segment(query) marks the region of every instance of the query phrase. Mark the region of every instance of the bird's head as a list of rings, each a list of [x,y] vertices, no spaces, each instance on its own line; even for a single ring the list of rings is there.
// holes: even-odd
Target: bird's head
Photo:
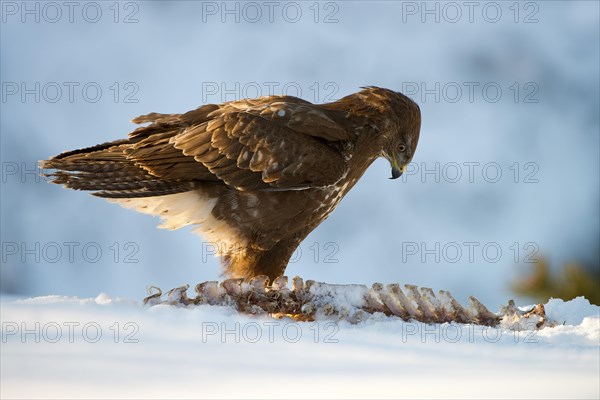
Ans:
[[[346,111],[351,110],[351,114],[362,118],[362,123],[371,128],[372,135],[358,135],[370,144],[373,151],[371,161],[378,157],[383,157],[389,161],[392,169],[392,180],[400,177],[414,156],[419,138],[421,122],[420,108],[416,103],[402,93],[379,87],[369,86],[357,93],[345,97],[333,103],[328,104],[328,108],[334,108]]]
[[[405,171],[407,166],[411,161],[415,153],[419,138],[420,132],[421,118],[419,106],[413,101],[399,92],[388,91],[389,102],[387,103],[388,109],[386,114],[390,116],[386,125],[383,130],[384,141],[381,156],[385,158],[390,162],[391,168],[391,179],[398,179]]]

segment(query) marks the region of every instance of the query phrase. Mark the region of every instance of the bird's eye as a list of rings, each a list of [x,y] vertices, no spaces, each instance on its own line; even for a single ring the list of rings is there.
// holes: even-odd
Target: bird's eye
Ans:
[[[406,145],[403,143],[401,143],[397,145],[397,151],[402,153],[403,152],[406,150]]]

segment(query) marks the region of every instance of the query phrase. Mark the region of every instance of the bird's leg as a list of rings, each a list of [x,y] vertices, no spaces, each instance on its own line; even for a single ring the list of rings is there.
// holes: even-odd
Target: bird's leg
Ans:
[[[282,240],[269,249],[265,250],[249,247],[244,251],[242,255],[236,255],[225,259],[225,275],[232,277],[241,277],[248,281],[253,278],[259,276],[267,276],[272,283],[277,277],[282,276],[292,255],[300,242],[296,239],[292,240]]]

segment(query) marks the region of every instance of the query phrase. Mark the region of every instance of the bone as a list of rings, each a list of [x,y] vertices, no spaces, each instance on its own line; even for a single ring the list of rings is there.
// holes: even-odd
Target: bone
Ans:
[[[416,308],[414,304],[411,300],[407,298],[401,289],[399,284],[388,284],[387,287],[389,295],[396,301],[400,304],[401,307],[405,310],[408,315],[408,319],[415,319],[419,321],[423,319],[422,313]]]
[[[372,289],[379,297],[381,301],[389,311],[392,314],[401,318],[407,322],[411,317],[409,313],[400,303],[395,296],[390,296],[389,291],[380,284],[374,284]]]
[[[186,305],[191,302],[187,296],[187,291],[190,285],[185,285],[183,286],[172,289],[167,292],[167,303],[173,304],[180,303]]]
[[[242,295],[242,287],[241,285],[243,281],[243,279],[239,278],[241,279],[230,279],[224,280],[221,284],[221,285],[227,294],[234,297],[238,297]],[[215,293],[218,295],[218,289]],[[213,290],[212,286],[210,290]]]
[[[442,305],[442,310],[445,317],[449,319],[449,321],[463,323],[469,323],[470,319],[464,309],[457,300],[453,297],[449,291],[439,290],[439,295]]]
[[[295,292],[303,292],[304,290],[304,282],[302,278],[298,276],[295,276],[292,281],[292,290]]]
[[[498,316],[492,313],[478,300],[475,297],[471,296],[469,298],[470,308],[475,314],[475,321],[482,325],[491,326],[496,326],[499,322]]]
[[[218,304],[220,295],[220,290],[218,281],[205,281],[207,282],[200,283],[196,285],[195,290],[196,293],[206,299],[207,302],[212,305]]]
[[[418,311],[421,313],[423,322],[435,322],[434,311],[429,303],[424,299],[416,286],[408,284],[404,286],[408,294],[408,297],[417,304]]]
[[[188,285],[175,288],[167,292],[164,301],[161,289],[154,286],[148,288],[149,296],[144,299],[144,304],[150,306],[161,304],[191,307],[201,304],[232,306],[242,313],[254,315],[270,315],[276,318],[292,318],[299,321],[331,320],[338,321],[346,321],[355,324],[368,319],[370,315],[377,313],[398,317],[406,321],[411,320],[428,323],[453,322],[467,324],[475,324],[494,327],[501,324],[502,328],[515,330],[528,329],[539,329],[556,326],[557,322],[548,320],[544,307],[540,304],[525,312],[519,310],[511,299],[501,310],[499,314],[492,313],[475,297],[469,297],[469,306],[465,308],[447,291],[440,290],[437,297],[431,288],[419,288],[413,285],[405,285],[403,291],[398,284],[388,284],[374,283],[371,288],[362,285],[337,285],[294,277],[291,282],[291,290],[287,285],[289,279],[285,276],[277,277],[269,286],[269,278],[265,276],[258,276],[247,282],[242,279],[227,279],[220,284],[216,281],[202,282],[195,286],[196,297],[190,299],[187,295]]]
[[[255,293],[258,293],[265,294],[267,289],[266,286],[269,281],[269,280],[268,276],[262,275],[254,277],[250,280],[249,284],[251,288]]]

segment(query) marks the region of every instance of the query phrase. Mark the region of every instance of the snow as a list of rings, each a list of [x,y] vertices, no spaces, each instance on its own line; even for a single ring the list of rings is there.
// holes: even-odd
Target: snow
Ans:
[[[520,332],[472,325],[408,323],[399,319],[376,315],[356,325],[328,321],[306,322],[242,315],[230,308],[204,305],[186,308],[164,305],[146,307],[131,299],[114,298],[103,292],[94,298],[50,296],[19,299],[5,296],[1,298],[2,332],[1,365],[1,398],[104,398],[108,397],[149,398],[165,397],[178,398],[313,398],[317,397],[370,398],[429,398],[433,397],[490,398],[599,398],[599,369],[600,309],[581,297],[570,301],[552,299],[545,306],[549,317],[565,324],[552,328]],[[349,289],[344,292],[351,301],[354,296]]]
[[[368,293],[370,289],[364,285],[331,285],[315,282],[310,287],[310,292],[319,297],[324,299],[324,303],[333,301],[333,305],[338,308],[346,306],[357,307],[363,306],[365,302],[365,297]]]

